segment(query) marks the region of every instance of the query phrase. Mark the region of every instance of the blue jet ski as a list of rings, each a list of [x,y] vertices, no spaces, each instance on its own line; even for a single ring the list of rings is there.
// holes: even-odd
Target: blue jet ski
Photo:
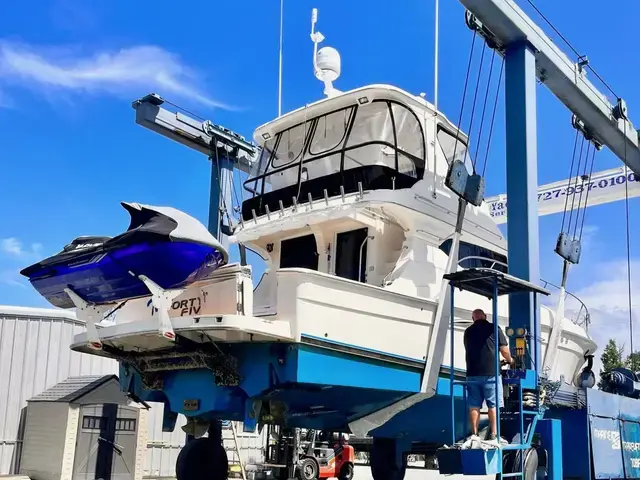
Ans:
[[[121,202],[132,218],[127,231],[115,237],[79,237],[64,247],[63,251],[22,270],[21,274],[27,277],[38,292],[56,307],[65,308],[76,307],[64,289],[69,288],[87,302],[97,304],[110,303],[151,294],[148,289],[138,276],[144,275],[164,289],[181,288],[203,279],[228,262],[228,253],[201,223],[189,215],[170,207],[159,207]]]

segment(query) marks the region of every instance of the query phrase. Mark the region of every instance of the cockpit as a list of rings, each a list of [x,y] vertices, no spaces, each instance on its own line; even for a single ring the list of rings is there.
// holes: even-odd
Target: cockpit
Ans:
[[[245,220],[264,215],[267,210],[274,211],[280,208],[292,206],[294,202],[301,202],[365,190],[409,188],[423,177],[426,163],[426,143],[422,123],[414,111],[397,101],[379,99],[371,100],[363,96],[358,103],[309,119],[278,133],[264,143],[261,155],[244,185],[253,197],[243,202],[242,215]]]

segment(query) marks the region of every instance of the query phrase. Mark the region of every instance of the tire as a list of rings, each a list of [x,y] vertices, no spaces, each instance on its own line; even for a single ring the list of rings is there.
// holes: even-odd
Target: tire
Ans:
[[[297,471],[297,475],[300,480],[314,480],[318,479],[319,473],[319,468],[318,464],[315,459],[311,458],[305,458],[300,461]]]
[[[354,476],[354,468],[353,464],[349,463],[343,465],[340,470],[338,478],[340,480],[352,480]]]
[[[370,459],[371,473],[374,480],[403,480],[406,472],[406,461],[403,461],[401,467],[396,464],[396,439],[378,438],[374,437]]]
[[[226,452],[221,444],[217,444],[209,438],[199,438],[189,442],[183,447],[178,456],[176,463],[176,480],[227,480],[228,476],[228,460]]]
[[[534,448],[530,448],[524,452],[525,457],[524,466],[524,471],[523,480],[536,480],[538,475],[538,466],[539,462],[538,453]],[[522,451],[509,451],[508,455],[504,455],[503,460],[503,473],[516,473],[520,471],[520,456],[522,455]],[[501,474],[496,474],[496,480],[500,480]]]

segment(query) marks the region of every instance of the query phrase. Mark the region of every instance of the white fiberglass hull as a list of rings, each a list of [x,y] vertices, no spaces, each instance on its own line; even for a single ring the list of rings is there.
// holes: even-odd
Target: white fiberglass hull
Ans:
[[[270,341],[306,342],[368,356],[373,355],[384,361],[408,363],[418,367],[424,364],[437,306],[437,301],[408,296],[377,287],[305,269],[282,269],[276,273],[277,282],[273,282],[273,308],[260,312],[253,308],[253,291],[249,277],[240,273],[226,274],[229,269],[224,268],[218,281],[189,287],[174,298],[168,313],[176,333],[198,342],[219,341],[233,342]],[[99,330],[100,340],[126,350],[155,350],[169,346],[171,342],[157,333],[158,312],[147,297],[126,302]],[[584,363],[584,352],[595,350],[595,346],[583,329],[563,318],[563,332],[550,378],[557,379],[564,375],[566,381],[571,382]],[[456,292],[454,368],[465,370],[465,353],[462,340],[464,330],[470,323],[472,309],[482,308],[490,315],[491,309],[489,300],[466,292]],[[546,307],[542,307],[542,359],[546,351],[553,315]],[[500,325],[506,327],[507,299],[499,299]],[[73,349],[88,351],[88,337],[84,334],[77,337]],[[449,334],[441,364],[447,368],[450,364]]]

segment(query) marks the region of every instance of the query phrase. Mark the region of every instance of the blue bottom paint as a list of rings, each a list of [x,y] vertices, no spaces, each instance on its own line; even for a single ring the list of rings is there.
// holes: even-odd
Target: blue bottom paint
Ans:
[[[229,344],[221,347],[237,359],[241,380],[237,387],[216,386],[212,371],[202,369],[167,372],[163,374],[163,391],[144,390],[137,375],[128,374],[121,366],[121,386],[143,400],[164,402],[171,411],[190,416],[252,422],[249,407],[256,400],[269,405],[272,413],[282,412],[283,422],[290,427],[294,427],[348,431],[348,423],[419,391],[422,374],[421,368],[383,361],[305,344]],[[438,382],[436,395],[398,414],[389,422],[370,433],[379,437],[408,437],[415,441],[439,444],[451,442],[451,415],[450,384],[448,375],[443,374]],[[456,432],[458,439],[468,433],[466,409],[461,385],[455,385],[454,391],[456,414]]]

